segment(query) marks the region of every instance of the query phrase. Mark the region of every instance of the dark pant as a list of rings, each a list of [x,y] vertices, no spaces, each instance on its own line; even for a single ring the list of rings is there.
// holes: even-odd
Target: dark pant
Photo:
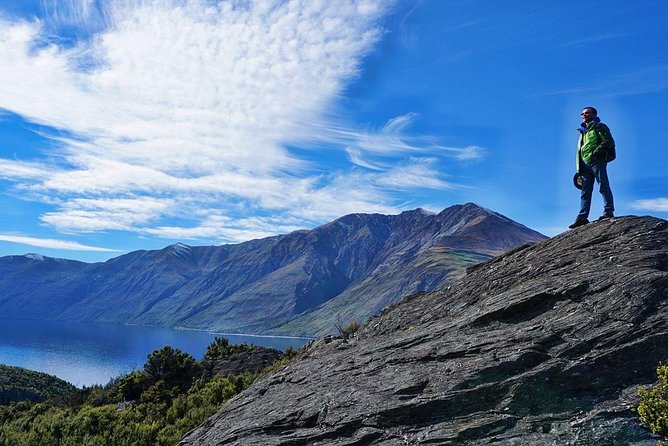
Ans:
[[[611,214],[614,212],[614,204],[612,192],[609,183],[607,172],[607,163],[603,161],[595,161],[590,164],[580,161],[580,171],[583,181],[581,192],[581,199],[580,210],[578,216],[581,219],[588,218],[590,211],[594,181],[599,182],[599,191],[603,197],[604,205],[604,213]]]

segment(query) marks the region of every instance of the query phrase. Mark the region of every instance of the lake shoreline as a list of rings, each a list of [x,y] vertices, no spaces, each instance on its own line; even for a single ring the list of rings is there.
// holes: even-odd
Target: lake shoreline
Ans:
[[[303,337],[237,334],[180,327],[178,328],[132,324],[120,324],[85,322],[50,321],[30,319],[10,319],[0,318],[0,363],[53,375],[78,387],[107,384],[110,380],[142,368],[151,352],[168,345],[191,355],[201,361],[208,346],[218,337],[226,337],[231,344],[245,343],[274,348],[283,352],[289,348],[298,349],[314,339]]]

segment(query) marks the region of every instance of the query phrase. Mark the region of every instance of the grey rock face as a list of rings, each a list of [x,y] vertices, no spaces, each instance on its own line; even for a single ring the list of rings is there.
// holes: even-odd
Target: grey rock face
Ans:
[[[251,350],[235,353],[224,359],[214,360],[208,360],[203,362],[204,368],[209,371],[212,375],[235,375],[245,373],[255,373],[260,371],[274,362],[282,356],[281,352],[272,348],[257,346]]]
[[[391,307],[362,327],[353,340],[319,340],[301,350],[299,358],[278,372],[259,381],[182,441],[181,445],[430,445],[648,445],[656,443],[631,412],[638,386],[654,382],[657,363],[668,358],[668,221],[647,217],[626,217],[593,223],[469,269],[467,277],[441,291],[414,295]]]

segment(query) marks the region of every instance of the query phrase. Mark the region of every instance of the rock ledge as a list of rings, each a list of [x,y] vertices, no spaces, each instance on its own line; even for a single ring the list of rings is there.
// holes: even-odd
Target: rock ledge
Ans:
[[[649,217],[624,217],[591,224],[497,258],[470,270],[465,278],[440,292],[419,294],[403,300],[367,322],[353,340],[317,341],[301,351],[299,358],[275,374],[263,378],[182,441],[181,445],[404,445],[408,444],[469,445],[648,445],[656,443],[629,408],[636,404],[637,386],[654,382],[656,366],[668,356],[668,221]]]

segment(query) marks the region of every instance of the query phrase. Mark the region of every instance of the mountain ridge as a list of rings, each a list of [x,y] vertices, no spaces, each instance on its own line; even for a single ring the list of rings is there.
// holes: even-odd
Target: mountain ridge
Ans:
[[[333,332],[336,320],[364,320],[403,295],[440,286],[463,272],[463,268],[519,245],[545,239],[542,235],[489,210],[469,203],[450,207],[435,215],[418,208],[392,217],[380,214],[349,214],[317,228],[230,245],[199,247],[178,243],[153,251],[135,251],[98,264],[45,258],[41,260],[19,256],[0,258],[0,288],[7,290],[0,298],[0,310],[4,317],[71,320],[175,326],[252,333],[304,335],[317,335]],[[20,263],[24,269],[11,268]]]

